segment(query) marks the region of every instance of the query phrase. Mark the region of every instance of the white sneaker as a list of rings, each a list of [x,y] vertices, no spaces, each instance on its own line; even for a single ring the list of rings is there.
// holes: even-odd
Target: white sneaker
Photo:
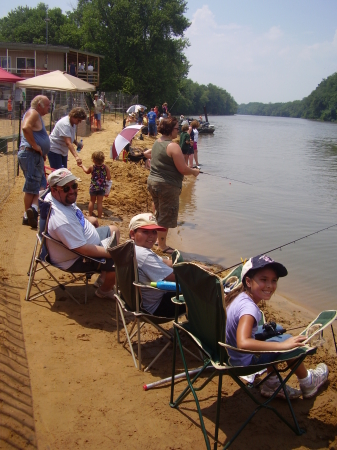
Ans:
[[[100,298],[106,298],[115,299],[115,293],[113,288],[112,290],[105,292],[100,289],[102,288],[99,288],[95,291],[95,295]]]
[[[94,286],[98,288],[101,287],[104,282],[103,278],[102,280],[102,276],[101,274],[97,277],[96,281],[93,284]]]
[[[280,385],[280,384],[279,380],[273,381],[267,380],[262,386],[261,391],[261,395],[265,397],[269,398],[273,395],[275,391]],[[294,399],[298,398],[302,395],[302,391],[300,389],[296,389],[286,385],[287,394],[290,399]],[[283,389],[281,389],[277,395],[276,396],[276,397],[286,399],[285,394]]]
[[[308,369],[308,371],[311,375],[310,381],[305,382],[300,380],[299,382],[302,393],[304,398],[309,398],[314,397],[320,387],[324,384],[328,377],[329,371],[327,365],[323,363],[319,363],[315,369]]]

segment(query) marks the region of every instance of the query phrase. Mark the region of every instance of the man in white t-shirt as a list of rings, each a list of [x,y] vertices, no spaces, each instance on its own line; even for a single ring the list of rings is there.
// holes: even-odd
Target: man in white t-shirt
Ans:
[[[101,115],[104,108],[105,104],[102,99],[100,99],[97,93],[94,96],[94,118],[97,124],[96,128],[98,129],[96,130],[101,130]]]
[[[106,264],[100,264],[78,256],[59,245],[47,239],[47,246],[51,261],[56,266],[64,270],[74,273],[83,273],[91,271],[102,272],[96,283],[101,284],[94,294],[101,298],[114,298],[115,270],[113,261],[110,255],[102,245],[102,241],[108,238],[115,232],[118,245],[120,234],[118,228],[114,225],[99,227],[97,220],[91,217],[85,217],[80,209],[76,206],[77,192],[77,179],[66,167],[53,171],[49,176],[48,181],[51,192],[45,197],[45,201],[53,203],[48,224],[48,232],[52,238],[62,242],[66,247],[83,255],[99,259],[106,258]]]
[[[155,218],[152,213],[144,213],[133,217],[129,223],[130,236],[135,242],[135,248],[138,267],[139,281],[144,283],[154,281],[175,281],[175,277],[172,267],[172,261],[168,259],[163,259],[152,251],[151,249],[157,239],[157,231],[166,231],[166,229],[158,225]],[[152,289],[146,289],[142,288],[142,308],[153,315],[164,317],[174,317],[175,313],[175,306],[171,300],[174,293]],[[186,310],[184,305],[179,306],[179,315],[184,313]]]

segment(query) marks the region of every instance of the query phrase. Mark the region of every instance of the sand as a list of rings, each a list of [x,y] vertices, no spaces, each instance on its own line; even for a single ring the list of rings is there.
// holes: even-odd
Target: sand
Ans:
[[[27,282],[27,271],[35,242],[35,231],[21,225],[23,208],[22,195],[23,177],[21,173],[8,199],[1,210],[0,307],[1,314],[0,393],[1,422],[0,427],[0,448],[71,450],[75,448],[96,449],[146,448],[151,449],[204,449],[205,445],[192,396],[188,397],[178,410],[169,407],[170,385],[144,392],[143,385],[171,375],[171,350],[167,351],[147,374],[137,370],[128,351],[117,343],[115,302],[96,298],[91,281],[87,305],[77,305],[60,290],[31,302],[24,301]],[[232,448],[267,449],[336,449],[337,403],[337,361],[329,329],[325,334],[326,344],[318,349],[317,354],[307,359],[307,366],[312,367],[318,362],[325,361],[330,369],[329,381],[316,398],[308,400],[300,399],[292,402],[299,422],[306,433],[298,437],[271,413],[261,411],[241,434]],[[107,158],[112,173],[113,183],[111,194],[104,202],[104,216],[100,224],[115,223],[121,230],[122,240],[128,239],[128,221],[133,215],[151,209],[151,200],[146,189],[147,171],[140,165],[113,162]],[[254,405],[229,378],[225,376],[223,384],[223,399],[220,422],[219,442],[223,445],[245,419]],[[312,318],[312,313],[287,300],[276,295],[266,309],[267,319],[278,319],[285,327],[307,324]],[[84,147],[81,153],[84,163],[90,165],[90,155],[95,150],[103,150],[108,158],[110,145],[121,128],[121,120],[105,118],[103,130],[83,139]],[[212,381],[199,396],[211,444],[213,443],[217,387],[216,381]],[[162,344],[163,338],[148,326],[142,337],[143,359],[148,362]],[[69,155],[69,166],[81,179],[78,200],[79,206],[87,211],[90,176],[84,174]],[[144,137],[144,141],[135,140],[136,146],[150,148],[155,139]],[[83,286],[69,286],[76,297],[83,298]],[[275,404],[291,419],[285,403],[276,399]],[[178,382],[175,391],[180,393],[186,383]],[[178,357],[178,369],[182,371],[182,363]],[[296,385],[296,379],[289,384]]]

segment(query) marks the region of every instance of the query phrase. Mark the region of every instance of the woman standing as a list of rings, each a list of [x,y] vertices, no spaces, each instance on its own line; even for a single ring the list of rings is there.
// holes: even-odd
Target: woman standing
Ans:
[[[153,144],[151,155],[151,165],[150,174],[147,181],[148,189],[151,194],[155,208],[155,214],[158,224],[162,227],[166,228],[166,231],[158,231],[158,247],[165,253],[172,254],[173,249],[167,245],[166,240],[169,228],[176,228],[179,209],[179,197],[182,187],[182,182],[184,175],[192,175],[196,177],[199,173],[199,169],[190,168],[186,165],[183,154],[179,145],[171,141],[177,138],[179,128],[177,119],[174,117],[170,119],[163,119],[160,124],[158,130],[163,135]]]
[[[200,124],[199,123],[197,120],[195,120],[191,122],[191,126],[194,134],[193,139],[193,143],[194,157],[196,166],[199,166],[198,157],[198,150],[197,146],[198,140],[198,129]]]
[[[80,146],[82,149],[83,145],[75,139],[76,133],[76,127],[81,121],[86,119],[86,114],[83,108],[76,107],[71,110],[68,116],[64,117],[57,122],[50,136],[50,150],[48,154],[49,163],[51,168],[56,169],[63,168],[61,167],[67,168],[68,151],[70,151],[74,157],[78,166],[82,165],[82,161],[79,157],[73,144],[77,147]]]

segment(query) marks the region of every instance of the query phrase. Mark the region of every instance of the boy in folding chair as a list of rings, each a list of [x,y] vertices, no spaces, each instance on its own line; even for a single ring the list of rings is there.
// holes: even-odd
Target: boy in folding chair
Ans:
[[[258,305],[262,300],[268,301],[276,290],[278,279],[287,275],[287,269],[280,263],[273,260],[267,255],[260,255],[249,259],[242,267],[242,284],[240,288],[233,291],[225,297],[227,317],[226,332],[226,343],[235,347],[246,350],[261,351],[258,356],[247,353],[240,353],[229,349],[230,361],[233,366],[247,366],[253,364],[262,364],[269,363],[277,359],[279,353],[268,353],[268,351],[281,351],[303,346],[307,336],[292,336],[288,334],[284,334],[270,338],[265,341],[256,340],[255,336],[261,316],[261,312]],[[296,389],[286,385],[287,393],[291,399],[301,396],[305,398],[310,398],[317,394],[319,388],[325,383],[328,377],[328,366],[324,363],[319,363],[315,369],[307,369],[302,362],[295,372],[299,382],[300,389]],[[270,398],[281,383],[275,373],[262,385],[261,395]],[[285,398],[284,390],[280,390],[276,397]]]
[[[157,239],[157,231],[167,231],[166,229],[158,225],[154,216],[152,213],[144,213],[134,216],[131,220],[129,226],[130,234],[130,238],[135,241],[135,248],[138,267],[139,281],[143,283],[162,281],[175,281],[175,277],[172,267],[172,261],[169,259],[163,259],[151,250]],[[172,318],[175,314],[175,306],[171,299],[173,295],[172,291],[170,292],[147,288],[141,289],[142,295],[142,308],[152,315]],[[183,314],[187,311],[185,305],[179,305],[179,315]]]
[[[54,265],[64,270],[75,273],[83,273],[91,271],[102,272],[95,284],[98,288],[95,293],[96,297],[114,299],[115,270],[113,261],[110,255],[102,245],[102,241],[110,237],[115,232],[118,245],[120,233],[117,227],[113,225],[98,227],[97,219],[90,217],[84,217],[83,213],[76,205],[78,183],[76,183],[77,178],[68,169],[62,168],[54,171],[47,177],[51,192],[46,195],[45,201],[53,203],[48,225],[48,234],[54,239],[60,241],[68,248],[76,251],[84,256],[107,259],[102,267],[99,263],[76,256],[71,252],[47,239],[47,246],[51,261]]]

